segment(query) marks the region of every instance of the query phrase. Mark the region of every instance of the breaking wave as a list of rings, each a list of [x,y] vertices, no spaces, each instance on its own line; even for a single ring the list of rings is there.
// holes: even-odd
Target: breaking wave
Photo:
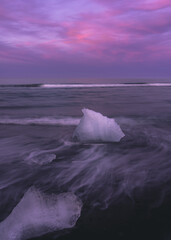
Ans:
[[[171,87],[171,83],[155,83],[137,82],[126,82],[124,83],[120,83],[96,84],[82,84],[78,83],[72,84],[52,84],[26,84],[8,85],[0,85],[0,87],[4,88],[5,87],[9,88],[13,87],[26,88],[100,88],[117,87],[135,87],[133,86],[140,87],[146,86],[161,87]]]
[[[43,84],[39,87],[46,88],[95,88],[95,87],[99,88],[116,87],[141,87],[145,86],[162,87],[166,87],[170,86],[171,88],[171,83],[117,83],[115,84]]]
[[[78,118],[59,118],[49,117],[31,118],[10,118],[6,117],[8,118],[1,118],[0,120],[0,124],[7,125],[56,125],[71,126],[75,126],[79,124],[80,119]]]

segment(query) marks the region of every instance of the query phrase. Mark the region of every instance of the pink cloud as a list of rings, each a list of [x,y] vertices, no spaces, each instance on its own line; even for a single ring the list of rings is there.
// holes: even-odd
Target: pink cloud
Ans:
[[[4,1],[0,10],[1,17],[0,19],[1,23],[0,27],[1,35],[1,52],[0,50],[1,61],[35,62],[36,59],[60,61],[90,62],[97,61],[107,63],[111,62],[115,63],[140,62],[144,62],[148,59],[152,61],[159,59],[169,58],[170,50],[170,44],[168,44],[170,34],[170,28],[171,22],[169,13],[167,9],[170,5],[170,1],[166,0],[158,0],[154,1],[150,0],[131,1],[125,0],[121,3],[119,0],[113,1],[96,0],[92,1],[87,0],[87,5],[94,2],[100,6],[98,11],[92,12],[90,7],[86,6],[86,10],[74,5],[74,10],[70,9],[66,10],[66,2],[57,6],[61,9],[56,9],[56,16],[54,10],[56,1],[50,0],[49,6],[42,4],[39,9],[40,1],[32,0],[28,3],[18,0],[18,5],[8,0]],[[61,15],[64,11],[64,16]],[[58,10],[60,13],[58,17]]]
[[[171,7],[171,1],[169,0],[142,0],[144,1],[140,1],[137,3],[135,8],[142,10],[158,10],[164,8]]]

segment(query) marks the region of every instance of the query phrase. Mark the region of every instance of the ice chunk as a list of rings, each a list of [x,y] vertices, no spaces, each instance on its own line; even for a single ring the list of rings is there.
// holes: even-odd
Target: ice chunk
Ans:
[[[64,193],[57,195],[47,195],[39,191],[34,188],[30,188],[19,203],[13,210],[11,214],[2,222],[0,224],[0,240],[19,240],[28,239],[34,237],[40,236],[49,232],[60,230],[67,228],[72,228],[75,224],[80,215],[81,211],[82,203],[74,194],[70,193]]]
[[[51,163],[55,158],[56,160],[56,155],[51,153],[48,153],[48,151],[33,151],[35,152],[31,152],[28,157],[27,156],[25,160],[30,164],[30,163],[32,164],[33,163],[41,165],[45,165]]]
[[[120,127],[115,121],[114,119],[106,118],[108,117],[104,116],[100,113],[87,109],[83,109],[82,111],[84,115],[81,119],[79,124],[75,130],[73,136],[73,138],[81,142],[119,142],[121,138],[125,136]]]

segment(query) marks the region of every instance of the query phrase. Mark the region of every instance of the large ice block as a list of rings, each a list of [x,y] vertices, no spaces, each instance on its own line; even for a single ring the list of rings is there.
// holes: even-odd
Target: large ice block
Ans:
[[[64,193],[57,195],[47,195],[32,187],[26,192],[24,196],[12,212],[4,221],[0,223],[0,240],[19,240],[28,239],[46,234],[46,233],[61,230],[67,228],[72,228],[75,224],[80,215],[81,211],[82,204],[80,200],[72,193]]]
[[[81,119],[79,124],[76,128],[73,135],[73,138],[78,141],[83,142],[119,142],[121,138],[125,136],[120,127],[116,122],[114,119],[104,116],[100,113],[87,109],[83,109],[82,111],[84,115]]]

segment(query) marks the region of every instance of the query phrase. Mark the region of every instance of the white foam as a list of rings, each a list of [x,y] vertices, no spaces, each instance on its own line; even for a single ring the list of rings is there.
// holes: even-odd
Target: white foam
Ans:
[[[47,88],[87,88],[102,87],[110,87],[121,86],[124,84],[44,84],[40,87]]]
[[[127,83],[129,84],[123,83],[118,83],[114,84],[44,84],[40,86],[43,88],[96,88],[94,87],[100,88],[117,87],[144,87],[148,86],[159,87],[171,86],[171,83]]]
[[[104,116],[100,113],[87,109],[83,109],[82,111],[84,115],[81,119],[79,124],[75,130],[73,136],[73,138],[81,142],[119,142],[121,138],[125,136],[120,127],[115,121],[114,119],[106,118],[108,117]]]
[[[0,240],[20,240],[27,239],[35,237],[40,236],[46,233],[73,227],[80,216],[82,204],[80,200],[72,193],[64,193],[57,195],[46,195],[42,193],[34,188],[32,188],[27,191],[22,199],[12,212],[4,221],[0,223]]]
[[[7,117],[5,118],[1,118],[0,120],[0,124],[13,125],[53,125],[51,126],[55,125],[72,126],[72,125],[74,126],[78,124],[80,120],[81,119],[73,118],[59,118],[49,117],[31,118],[21,118],[23,119],[11,118]]]

